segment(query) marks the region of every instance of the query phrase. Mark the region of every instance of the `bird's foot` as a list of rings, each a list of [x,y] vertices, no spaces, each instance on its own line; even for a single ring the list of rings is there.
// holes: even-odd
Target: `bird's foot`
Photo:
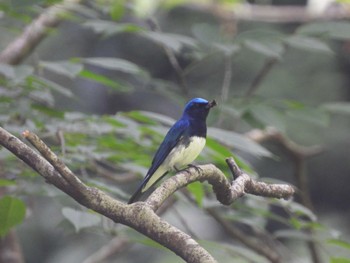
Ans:
[[[181,171],[183,170],[178,169],[175,165],[173,168],[177,173]]]
[[[200,167],[193,164],[188,164],[188,166],[187,164],[188,168],[194,168],[198,173],[202,173],[203,171]]]

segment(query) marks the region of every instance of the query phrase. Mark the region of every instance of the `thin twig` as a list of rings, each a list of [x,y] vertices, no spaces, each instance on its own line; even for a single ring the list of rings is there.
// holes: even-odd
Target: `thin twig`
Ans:
[[[279,143],[289,152],[299,157],[309,157],[314,156],[323,152],[323,147],[317,145],[304,147],[306,146],[299,145],[289,139],[276,129],[272,127],[269,127],[264,130],[254,129],[244,135],[256,142],[261,143],[267,141],[273,141]]]
[[[82,193],[87,190],[86,186],[81,182],[79,178],[74,175],[74,174],[50,149],[36,134],[29,132],[31,131],[25,130],[22,134],[44,157],[47,161],[49,161],[51,165],[53,165],[56,170],[62,175],[65,180],[77,190]]]
[[[241,176],[243,172],[241,171],[237,165],[236,166],[233,158],[228,158],[227,157],[226,162],[229,168],[234,179],[235,180],[240,176]]]
[[[224,74],[222,86],[221,91],[221,100],[224,105],[227,101],[229,97],[229,92],[231,84],[232,76],[232,52],[227,52],[225,55]],[[218,126],[222,126],[222,125],[224,121],[224,115],[222,111],[221,111],[217,122]]]
[[[261,83],[273,67],[278,61],[278,59],[276,58],[270,58],[266,60],[265,64],[258,73],[253,80],[251,84],[246,92],[244,96],[247,98],[247,97],[251,97],[256,91],[259,87]]]
[[[56,133],[56,135],[58,139],[61,146],[62,157],[63,156],[65,156],[66,152],[65,142],[64,133],[62,129],[58,129]]]
[[[92,171],[97,173],[96,174],[102,177],[115,182],[119,184],[124,184],[136,181],[139,177],[134,173],[128,172],[120,173],[112,171],[100,164],[100,161],[92,161]]]
[[[172,210],[178,218],[183,227],[185,228],[186,232],[190,234],[194,239],[198,239],[197,235],[193,232],[183,216],[182,216],[181,212],[180,214],[174,206],[172,209]]]
[[[174,52],[168,47],[164,45],[162,45],[162,49],[163,48],[168,59],[175,72],[177,77],[180,84],[181,90],[184,95],[188,95],[188,86],[182,69]],[[162,32],[161,28],[157,22],[154,18],[149,18],[147,21],[150,26],[151,30],[155,32]]]
[[[246,246],[250,248],[254,251],[271,261],[269,262],[276,263],[281,262],[281,258],[276,251],[276,250],[271,249],[270,247],[263,243],[246,235],[246,234],[241,231],[233,226],[233,225],[226,220],[220,216],[216,210],[212,208],[207,208],[206,210],[208,213],[210,215],[223,227],[226,233],[233,237],[237,239]]]
[[[225,66],[223,82],[221,90],[221,98],[222,102],[226,102],[229,96],[229,92],[231,84],[232,76],[232,53],[228,52],[229,53],[225,54]]]
[[[118,253],[126,250],[131,244],[130,240],[128,238],[124,237],[116,237],[111,240],[111,241],[107,243],[109,244],[102,247],[98,250],[96,251],[83,261],[82,263],[97,263],[105,261],[105,260],[114,255]]]

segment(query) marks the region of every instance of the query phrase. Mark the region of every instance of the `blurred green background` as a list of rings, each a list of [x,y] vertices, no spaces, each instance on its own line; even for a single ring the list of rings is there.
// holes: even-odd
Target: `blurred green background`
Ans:
[[[65,14],[57,28],[52,28],[35,49],[17,65],[0,64],[0,125],[18,136],[25,128],[37,132],[83,180],[104,190],[121,200],[127,200],[147,170],[153,155],[169,126],[181,113],[184,104],[193,97],[216,99],[219,105],[208,117],[209,135],[207,146],[197,163],[214,163],[229,175],[224,159],[233,154],[248,173],[262,180],[286,182],[299,186],[295,174],[300,172],[305,180],[306,194],[312,201],[308,207],[298,193],[295,199],[285,202],[247,195],[229,207],[223,207],[215,201],[209,186],[196,184],[187,188],[198,204],[191,203],[183,193],[176,194],[174,204],[161,217],[193,236],[221,262],[273,262],[228,234],[209,212],[212,208],[231,225],[254,239],[275,249],[280,256],[278,262],[350,262],[349,188],[350,168],[350,74],[350,24],[346,19],[272,22],[246,17],[238,12],[249,5],[268,8],[292,5],[303,8],[307,1],[125,1],[97,0],[81,1]],[[26,215],[16,229],[26,262],[95,262],[90,256],[101,248],[125,239],[124,247],[100,262],[182,262],[176,256],[126,227],[117,225],[81,207],[49,185],[2,148],[0,154],[2,194],[25,203]],[[40,14],[59,1],[42,1],[3,0],[0,4],[0,50],[4,49]],[[273,127],[284,136],[302,147],[320,146],[322,150],[298,162],[280,144],[270,140],[259,145],[243,136],[248,131]],[[349,5],[346,0],[328,5],[322,12],[342,10],[347,17]],[[319,261],[311,256],[307,245],[310,240],[316,244]]]

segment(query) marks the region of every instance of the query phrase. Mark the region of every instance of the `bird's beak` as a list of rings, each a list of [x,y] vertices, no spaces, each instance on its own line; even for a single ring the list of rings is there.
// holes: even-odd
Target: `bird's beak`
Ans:
[[[216,101],[214,100],[213,100],[207,104],[206,107],[208,109],[209,109],[217,105]]]

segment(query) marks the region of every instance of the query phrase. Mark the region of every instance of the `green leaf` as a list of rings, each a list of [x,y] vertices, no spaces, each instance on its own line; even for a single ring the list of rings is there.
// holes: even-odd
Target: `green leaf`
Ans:
[[[206,45],[214,44],[215,43],[220,42],[224,39],[222,39],[222,35],[218,27],[211,24],[205,23],[197,23],[192,26],[192,32],[195,37],[200,41]]]
[[[350,24],[349,22],[337,21],[328,21],[326,22],[320,22],[312,23],[299,27],[296,32],[299,34],[308,35],[319,36],[323,36],[328,37],[333,39],[344,40],[349,40],[350,38]]]
[[[144,30],[140,27],[134,24],[126,23],[118,23],[110,21],[100,20],[90,20],[82,24],[85,26],[92,29],[93,30],[97,33],[104,34],[108,36],[119,33],[124,32],[136,32]]]
[[[162,45],[171,49],[176,52],[180,52],[183,47],[185,46],[189,46],[193,48],[194,48],[198,45],[197,44],[195,40],[189,37],[183,36],[184,35],[169,34],[157,32],[142,32],[142,35]]]
[[[15,72],[14,67],[6,64],[0,64],[0,76],[2,75],[6,77],[8,79],[14,79],[15,77]]]
[[[251,175],[255,173],[255,172],[251,166],[244,160],[238,156],[236,155],[235,154],[234,159],[235,161],[239,167]]]
[[[44,68],[61,75],[64,76],[71,78],[75,78],[83,69],[83,65],[76,63],[75,63],[68,61],[61,61],[55,62],[41,61],[39,65]]]
[[[295,119],[311,123],[315,125],[326,127],[329,123],[329,116],[326,112],[321,109],[307,108],[302,108],[304,109],[291,110],[287,110],[286,115]]]
[[[203,207],[202,206],[204,195],[204,193],[203,184],[199,182],[195,182],[188,185],[187,184],[187,189],[194,195],[196,202],[197,203],[199,207]]]
[[[211,157],[215,163],[216,165],[220,165],[223,167],[227,168],[226,159],[227,158],[233,156],[238,166],[245,171],[253,175],[254,171],[244,160],[243,160],[239,157],[231,152],[228,148],[223,145],[215,140],[211,138],[207,138],[206,143],[206,147],[214,152],[211,153],[213,153]],[[225,177],[231,178],[232,175],[229,173],[225,173]]]
[[[35,69],[31,66],[25,65],[20,65],[14,68],[14,83],[17,84],[21,83],[28,77],[33,74],[34,70]]]
[[[299,35],[295,35],[287,38],[285,40],[288,45],[295,48],[310,51],[323,53],[332,54],[333,52],[327,44],[320,40],[315,38],[304,36]]]
[[[342,258],[336,257],[338,258],[333,257],[330,259],[330,263],[350,263],[350,259],[348,258]]]
[[[297,110],[301,110],[305,108],[306,108],[305,104],[301,102],[292,100],[285,100],[284,103],[288,108]]]
[[[152,124],[154,125],[158,123],[156,122],[141,112],[137,111],[132,111],[122,114],[124,115],[139,122],[146,124]]]
[[[206,147],[210,148],[210,149],[219,154],[224,158],[228,158],[228,157],[232,156],[232,154],[230,150],[221,144],[211,138],[207,138],[206,143]]]
[[[0,187],[15,185],[16,185],[16,182],[14,180],[2,179],[0,177]]]
[[[132,89],[128,86],[126,86],[122,85],[115,81],[103,75],[95,73],[89,70],[85,70],[87,69],[80,71],[79,77],[94,81],[98,83],[102,84],[115,90],[123,92],[129,91]]]
[[[275,232],[274,235],[276,238],[280,238],[297,239],[306,241],[310,241],[312,240],[312,236],[309,234],[296,230],[279,230]]]
[[[327,111],[332,113],[341,114],[350,114],[350,103],[346,102],[336,102],[332,103],[327,103],[322,105],[321,107]]]
[[[245,152],[247,152],[255,156],[262,157],[272,157],[272,153],[270,152],[260,145],[249,139],[240,134],[234,132],[216,128],[209,128],[208,131],[209,136],[215,139],[224,145],[226,145],[233,148],[236,148]]]
[[[110,10],[110,15],[113,20],[118,20],[122,18],[125,12],[125,1],[120,1],[121,0],[117,1],[113,1]]]
[[[102,116],[101,119],[105,122],[115,127],[125,127],[125,125],[117,120],[114,116],[104,115],[106,116]]]
[[[344,248],[348,250],[350,250],[350,243],[342,240],[336,239],[331,239],[327,241],[327,243],[338,246]]]
[[[312,222],[316,222],[317,221],[317,217],[311,210],[304,206],[298,203],[294,202],[290,202],[289,204],[288,202],[288,209],[292,212],[297,215],[300,215],[308,217]]]
[[[63,119],[64,117],[64,112],[62,111],[56,110],[58,109],[53,109],[53,108],[38,104],[33,104],[32,103],[31,108],[47,115],[53,117]]]
[[[88,64],[108,69],[112,70],[116,70],[127,73],[132,74],[139,74],[144,73],[144,72],[140,67],[133,63],[127,60],[116,58],[95,57],[93,58],[87,58],[83,59],[84,62]]]
[[[63,95],[67,97],[73,97],[73,93],[68,89],[56,83],[44,78],[37,76],[31,75],[33,76],[28,77],[27,81],[33,86],[39,88],[48,88]]]
[[[100,223],[101,219],[101,217],[95,214],[87,212],[78,211],[68,207],[64,207],[63,209],[62,207],[62,213],[64,217],[72,223],[78,233],[81,229],[96,226]]]
[[[252,105],[249,109],[249,110],[256,120],[263,124],[264,127],[268,126],[272,126],[276,128],[280,131],[285,132],[286,128],[285,116],[279,111],[272,107],[265,105],[259,104],[255,104],[257,105]]]
[[[0,199],[0,236],[5,236],[12,227],[21,223],[25,217],[26,209],[26,207],[23,201],[17,198],[15,198],[10,196],[6,196]]]
[[[7,79],[11,80],[14,84],[18,84],[23,82],[26,78],[32,74],[33,74],[34,70],[32,66],[25,65],[13,66],[5,64],[0,64],[0,75],[4,75]]]
[[[172,118],[168,116],[161,114],[153,112],[143,111],[139,111],[139,113],[143,115],[152,119],[158,123],[161,123],[166,125],[171,126],[175,123],[175,120]]]
[[[280,58],[284,50],[283,46],[280,43],[276,42],[270,42],[266,41],[264,42],[253,40],[244,40],[244,45],[249,49],[270,58]]]

